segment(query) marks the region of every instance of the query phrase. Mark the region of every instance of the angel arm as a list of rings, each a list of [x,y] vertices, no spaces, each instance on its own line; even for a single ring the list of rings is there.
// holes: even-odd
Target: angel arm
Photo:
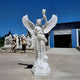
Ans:
[[[31,35],[35,34],[34,33],[33,31],[35,27],[33,23],[28,19],[28,15],[24,15],[26,16],[23,16],[22,21],[24,26],[27,28]]]
[[[43,9],[42,12],[43,16],[42,20],[46,19],[45,20],[45,22],[44,26],[42,26],[43,29],[47,27],[47,18],[45,14],[46,13],[46,9]]]
[[[43,15],[43,19],[45,19],[45,23],[44,26],[41,27],[44,29],[47,27],[47,19],[46,15]]]
[[[45,22],[44,26],[41,27],[44,29],[47,27],[47,18],[45,14],[43,14],[43,16],[42,20],[46,19],[45,20]]]

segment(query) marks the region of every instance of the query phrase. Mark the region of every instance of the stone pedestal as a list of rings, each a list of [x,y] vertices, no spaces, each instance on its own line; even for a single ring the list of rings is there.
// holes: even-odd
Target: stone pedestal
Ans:
[[[32,71],[35,77],[36,76],[48,76],[50,74],[51,70],[47,62],[43,61],[35,60],[34,63],[34,67],[33,65]]]

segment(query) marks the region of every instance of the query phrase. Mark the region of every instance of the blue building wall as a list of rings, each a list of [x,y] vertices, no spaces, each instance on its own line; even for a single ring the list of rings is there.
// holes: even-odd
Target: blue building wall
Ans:
[[[78,30],[78,34],[79,42],[79,47],[80,45],[80,30]]]
[[[76,29],[72,29],[72,48],[78,47],[77,46],[77,30]]]
[[[53,48],[54,46],[54,31],[52,29],[49,36],[50,36],[50,47]]]
[[[73,48],[77,47],[77,29],[72,29],[71,34],[72,45],[72,49]],[[49,33],[50,39],[49,44],[51,48],[54,48],[54,30],[51,30],[50,35]]]

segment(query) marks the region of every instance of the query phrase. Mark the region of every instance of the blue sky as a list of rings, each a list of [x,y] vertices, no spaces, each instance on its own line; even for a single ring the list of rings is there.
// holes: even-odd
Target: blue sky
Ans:
[[[30,20],[35,23],[36,21],[36,19],[41,18],[42,18],[42,14],[41,12],[44,7],[46,10],[46,15],[49,21],[50,17],[51,19],[52,14],[54,14],[58,16],[58,23],[62,23],[71,22],[80,21],[80,0],[0,0],[0,35],[3,36],[9,32],[9,29],[13,34],[17,34],[15,33],[19,34],[17,35],[26,34],[26,28],[23,26],[22,21],[22,17],[27,14],[28,14]]]

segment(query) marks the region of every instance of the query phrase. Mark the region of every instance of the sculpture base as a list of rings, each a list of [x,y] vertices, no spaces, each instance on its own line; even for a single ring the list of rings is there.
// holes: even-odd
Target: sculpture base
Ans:
[[[47,70],[47,71],[39,69],[40,70],[32,70],[32,71],[35,77],[36,76],[48,76],[50,74],[51,70]]]
[[[47,62],[41,61],[35,61],[34,65],[32,69],[32,71],[35,77],[36,76],[48,76],[50,74],[51,70]]]
[[[11,49],[12,45],[4,45],[5,46],[1,48],[5,49]]]

